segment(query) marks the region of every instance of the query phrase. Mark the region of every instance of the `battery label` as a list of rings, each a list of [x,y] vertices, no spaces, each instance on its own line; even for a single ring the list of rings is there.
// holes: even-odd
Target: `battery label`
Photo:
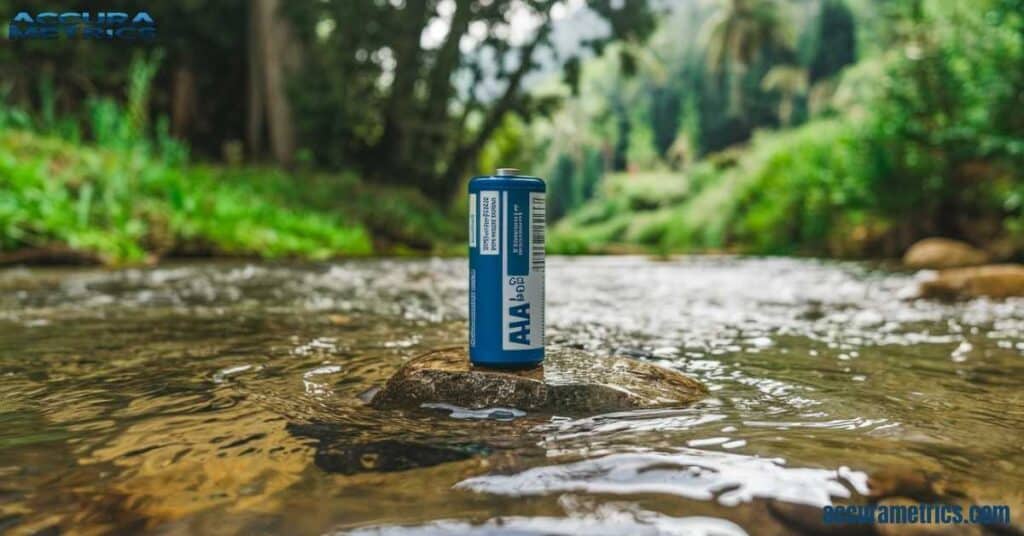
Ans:
[[[500,239],[499,234],[500,230],[499,219],[499,192],[495,191],[481,191],[480,196],[480,230],[479,234],[480,242],[480,255],[496,255],[500,254]]]
[[[502,349],[507,350],[526,350],[542,348],[544,339],[544,257],[545,193],[518,191],[502,192],[502,210],[504,225],[501,234],[503,283],[502,288]]]
[[[469,193],[469,247],[473,248],[477,247],[477,195],[474,193]]]

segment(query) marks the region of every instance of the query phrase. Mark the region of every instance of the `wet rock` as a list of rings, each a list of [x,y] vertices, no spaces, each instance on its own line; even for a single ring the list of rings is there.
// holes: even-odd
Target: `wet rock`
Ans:
[[[943,238],[927,238],[917,242],[910,247],[903,257],[903,263],[908,267],[918,269],[942,269],[981,265],[989,262],[990,258],[986,252],[961,241]]]
[[[509,407],[527,411],[543,411],[573,413],[596,413],[630,409],[681,406],[691,403],[705,396],[707,391],[701,383],[678,372],[651,364],[619,357],[598,357],[573,349],[548,349],[543,366],[528,371],[504,371],[471,367],[466,348],[458,347],[432,351],[411,360],[395,373],[370,403],[377,408],[417,408],[424,404],[445,403],[467,408]]]
[[[911,497],[920,502],[937,502],[943,497],[936,485],[935,478],[922,471],[902,468],[894,468],[878,472],[871,475],[868,481],[869,497],[876,500],[880,500],[891,497]]]
[[[329,473],[349,475],[368,472],[389,472],[402,471],[469,459],[474,456],[489,454],[489,448],[476,444],[448,444],[436,445],[419,442],[387,439],[366,441],[351,436],[351,430],[328,423],[312,423],[300,424],[292,423],[286,427],[290,433],[297,437],[317,440],[313,463],[322,470]]]
[[[932,279],[921,282],[919,292],[920,297],[946,299],[982,297],[1001,298],[1024,296],[1024,265],[1014,264],[1001,264],[967,268],[942,270]]]
[[[386,440],[353,445],[321,445],[314,457],[315,465],[326,472],[340,474],[354,474],[362,472],[386,472],[401,471],[468,459],[475,454],[470,448],[451,448],[422,444]]]

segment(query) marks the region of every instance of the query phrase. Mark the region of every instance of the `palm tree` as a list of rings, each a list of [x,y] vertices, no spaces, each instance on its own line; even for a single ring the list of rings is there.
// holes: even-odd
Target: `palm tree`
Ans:
[[[779,108],[778,112],[780,121],[783,126],[789,126],[791,123],[795,102],[798,97],[807,93],[808,87],[808,71],[798,66],[792,65],[780,65],[774,67],[767,72],[761,82],[762,89],[769,91],[778,91],[780,95]]]
[[[727,70],[730,80],[730,113],[737,116],[743,109],[742,83],[749,67],[762,49],[772,46],[789,47],[792,40],[789,29],[780,12],[778,0],[722,0],[722,6],[705,24],[702,31],[708,66],[715,75]]]

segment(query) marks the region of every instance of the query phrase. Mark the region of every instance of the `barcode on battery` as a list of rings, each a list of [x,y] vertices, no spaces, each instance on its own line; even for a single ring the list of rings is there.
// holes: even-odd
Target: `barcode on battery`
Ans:
[[[530,242],[531,252],[531,271],[544,272],[545,238],[546,212],[544,193],[530,193],[531,213],[531,237]]]

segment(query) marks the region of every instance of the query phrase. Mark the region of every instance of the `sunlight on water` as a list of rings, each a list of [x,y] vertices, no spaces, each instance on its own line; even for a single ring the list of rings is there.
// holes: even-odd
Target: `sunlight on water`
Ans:
[[[28,532],[56,527],[65,531],[276,532],[318,534],[355,529],[367,533],[631,533],[736,534],[771,522],[783,534],[770,504],[821,505],[863,496],[868,474],[922,470],[992,500],[1018,501],[1024,482],[1024,300],[941,303],[905,299],[917,277],[862,265],[808,260],[687,257],[658,261],[634,257],[550,259],[548,270],[548,344],[645,360],[695,376],[708,386],[712,395],[691,407],[591,415],[540,415],[509,408],[473,410],[443,404],[407,411],[375,411],[364,402],[403,361],[430,348],[465,343],[465,259],[355,261],[325,265],[193,264],[146,270],[5,270],[0,275],[0,525]]]
[[[443,410],[448,412],[448,417],[459,419],[483,419],[510,420],[519,417],[525,416],[527,412],[513,408],[495,408],[471,409],[443,403],[426,403],[421,405],[422,408]]]
[[[613,494],[659,493],[701,500],[717,500],[720,504],[731,506],[757,498],[769,498],[815,506],[832,504],[832,498],[847,498],[851,496],[851,488],[858,493],[867,494],[867,475],[844,467],[834,471],[815,469],[785,468],[783,459],[770,459],[691,449],[680,449],[670,453],[613,454],[570,464],[539,467],[514,475],[491,475],[472,478],[459,483],[456,488],[509,496],[536,495],[557,492],[579,492]]]
[[[706,536],[747,536],[747,532],[734,523],[725,520],[702,516],[672,517],[621,503],[606,503],[589,511],[581,511],[570,495],[567,500],[561,501],[567,508],[568,515],[564,517],[524,517],[512,516],[493,519],[481,524],[474,525],[466,522],[447,520],[433,522],[423,526],[402,527],[398,526],[365,528],[348,533],[358,535],[386,535],[393,536],[439,534],[469,535],[482,534],[551,534],[560,535],[579,534],[616,536],[625,534],[641,536],[651,535]]]

